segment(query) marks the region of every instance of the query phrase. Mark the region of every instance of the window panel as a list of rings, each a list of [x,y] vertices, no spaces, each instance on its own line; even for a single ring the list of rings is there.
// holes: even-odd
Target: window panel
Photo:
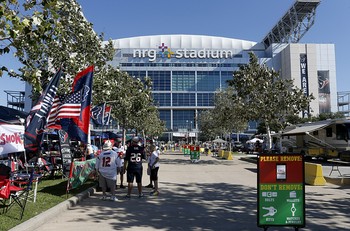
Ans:
[[[153,85],[152,87],[154,91],[170,91],[170,71],[148,71],[148,76],[152,79]]]
[[[214,93],[197,93],[197,106],[214,106]]]
[[[172,106],[195,106],[195,93],[173,93]]]
[[[220,88],[220,72],[216,71],[197,71],[197,91],[214,91],[219,88]]]
[[[222,71],[221,74],[221,89],[226,89],[228,86],[227,80],[232,80],[233,78],[233,72],[231,71]]]
[[[195,114],[195,110],[173,110],[173,128],[174,130],[183,129],[188,129],[190,130],[192,126],[192,129],[195,128],[195,122],[194,124]]]
[[[171,106],[171,94],[169,93],[153,93],[153,99],[156,106]]]
[[[160,120],[165,121],[166,128],[169,130],[171,129],[171,111],[169,110],[159,110]]]
[[[193,71],[173,71],[172,74],[172,90],[175,91],[195,91],[195,72]]]

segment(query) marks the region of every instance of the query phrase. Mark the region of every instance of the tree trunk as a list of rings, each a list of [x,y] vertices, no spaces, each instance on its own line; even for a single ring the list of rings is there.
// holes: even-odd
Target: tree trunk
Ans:
[[[267,135],[268,139],[268,149],[270,152],[272,145],[272,141],[270,128],[269,124],[265,122],[266,126]]]

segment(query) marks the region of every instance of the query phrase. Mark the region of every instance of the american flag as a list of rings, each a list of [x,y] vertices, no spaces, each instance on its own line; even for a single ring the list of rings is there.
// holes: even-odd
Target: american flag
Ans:
[[[54,100],[54,102],[49,115],[47,128],[59,128],[58,123],[58,121],[62,118],[75,118],[79,119],[80,118],[81,108],[81,91],[77,91],[68,95],[64,95],[56,96]]]

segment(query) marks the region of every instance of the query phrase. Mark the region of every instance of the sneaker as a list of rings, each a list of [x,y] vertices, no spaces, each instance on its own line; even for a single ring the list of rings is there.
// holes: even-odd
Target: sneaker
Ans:
[[[130,199],[131,197],[131,196],[127,194],[125,197],[125,199]]]
[[[108,199],[107,198],[106,196],[102,196],[101,199],[102,200],[104,201]]]
[[[154,185],[150,184],[144,187],[148,188],[153,188],[153,186]]]
[[[110,198],[110,201],[114,201],[114,202],[118,201],[117,197],[113,196]]]
[[[159,194],[159,192],[158,191],[154,191],[149,194],[152,196],[158,196]]]
[[[144,194],[140,193],[142,194],[139,194],[139,198],[144,198]]]
[[[120,184],[120,188],[125,188],[125,186],[121,185]]]

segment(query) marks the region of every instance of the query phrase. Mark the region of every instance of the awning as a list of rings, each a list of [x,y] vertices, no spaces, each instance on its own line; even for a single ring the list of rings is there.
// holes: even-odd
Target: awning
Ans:
[[[331,121],[318,124],[313,124],[311,125],[305,124],[290,130],[284,130],[286,131],[282,133],[282,136],[302,135],[304,135],[311,132],[321,129],[328,126],[331,122]]]

